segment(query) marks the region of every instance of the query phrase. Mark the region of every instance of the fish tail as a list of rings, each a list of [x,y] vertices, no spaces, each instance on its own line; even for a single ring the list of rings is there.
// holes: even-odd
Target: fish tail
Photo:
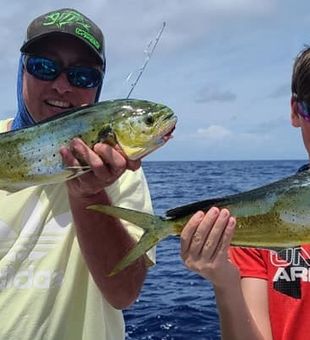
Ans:
[[[114,206],[98,204],[96,205],[91,205],[86,208],[97,211],[113,217],[125,220],[134,224],[146,231],[148,230],[152,230],[157,223],[163,220],[161,217],[146,213],[130,209]]]
[[[127,267],[143,255],[155,245],[159,240],[154,238],[152,234],[148,232],[145,232],[137,244],[119,261],[108,275],[110,277],[115,275]]]
[[[91,205],[86,208],[97,211],[105,214],[111,216],[125,220],[134,224],[143,229],[144,233],[139,241],[126,255],[126,256],[119,261],[108,276],[112,276],[123,270],[157,244],[161,240],[173,234],[173,223],[159,216],[149,214],[129,209],[114,206],[102,205]]]

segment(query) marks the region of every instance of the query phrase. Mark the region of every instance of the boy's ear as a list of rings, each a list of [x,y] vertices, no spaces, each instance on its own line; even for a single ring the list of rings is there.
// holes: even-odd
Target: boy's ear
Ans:
[[[296,127],[300,127],[300,117],[298,113],[298,107],[296,98],[292,96],[291,99],[290,103],[291,105],[291,122],[292,126]]]

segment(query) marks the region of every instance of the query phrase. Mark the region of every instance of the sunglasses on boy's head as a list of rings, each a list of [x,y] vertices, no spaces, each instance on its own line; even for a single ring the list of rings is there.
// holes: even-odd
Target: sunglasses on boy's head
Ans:
[[[104,73],[93,67],[78,66],[74,66],[63,68],[60,64],[53,60],[45,57],[33,56],[26,55],[24,59],[24,64],[28,73],[38,79],[46,81],[50,81],[54,80],[63,72],[65,73],[70,84],[76,87],[83,88],[93,88],[99,86],[101,83],[103,78],[103,74]]]
[[[310,106],[304,101],[297,101],[298,114],[303,117],[306,121],[310,122]]]

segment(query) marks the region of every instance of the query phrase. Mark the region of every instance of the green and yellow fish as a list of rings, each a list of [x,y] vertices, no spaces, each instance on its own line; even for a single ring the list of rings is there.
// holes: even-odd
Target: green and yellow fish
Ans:
[[[165,144],[170,138],[176,123],[177,119],[172,110],[164,105],[144,100],[132,99],[120,99],[116,100],[105,101],[66,112],[55,117],[30,127],[0,134],[0,150],[1,154],[0,171],[0,190],[6,190],[10,192],[17,191],[30,186],[62,182],[80,175],[90,170],[88,166],[75,167],[69,168],[64,166],[59,151],[61,146],[68,146],[73,137],[79,137],[90,147],[99,142],[105,142],[113,145],[118,144],[128,159],[132,160],[139,159]]]
[[[94,205],[87,208],[128,221],[142,228],[145,232],[135,247],[116,265],[111,274],[116,274],[130,264],[163,239],[170,235],[179,235],[186,223],[195,212],[199,210],[207,211],[213,206],[229,209],[232,214],[237,217],[237,225],[231,245],[279,250],[310,242],[310,169],[297,174],[258,188],[238,194],[198,202],[168,210],[165,217],[156,216],[118,207],[101,205]]]

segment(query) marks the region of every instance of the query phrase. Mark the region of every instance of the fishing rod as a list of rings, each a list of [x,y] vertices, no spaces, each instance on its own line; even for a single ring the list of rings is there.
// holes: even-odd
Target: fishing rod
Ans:
[[[135,80],[131,85],[131,87],[126,99],[128,99],[136,86],[144,71],[147,65],[150,60],[157,45],[166,26],[166,22],[163,22],[161,28],[157,34],[154,42],[153,44],[153,39],[149,42],[145,51],[146,55],[143,65],[138,69],[139,72]],[[126,80],[128,82],[130,79],[133,73],[130,73]]]

